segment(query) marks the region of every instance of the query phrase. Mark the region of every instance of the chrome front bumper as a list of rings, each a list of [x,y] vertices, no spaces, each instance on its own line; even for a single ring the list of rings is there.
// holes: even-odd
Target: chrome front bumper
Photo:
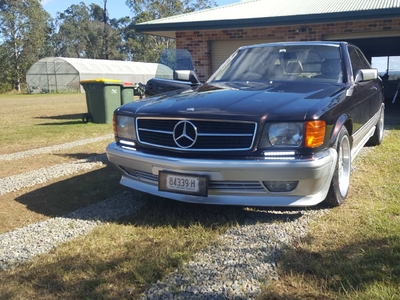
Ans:
[[[134,189],[163,197],[186,202],[210,204],[254,206],[310,206],[318,204],[325,199],[329,189],[337,158],[336,150],[330,149],[320,153],[311,159],[277,160],[264,159],[252,160],[223,160],[174,158],[147,154],[133,150],[121,148],[116,143],[112,143],[107,146],[106,150],[109,161],[118,166],[122,172],[121,184]],[[204,197],[159,191],[158,186],[158,173],[162,170],[178,173],[208,176],[209,180],[208,196]],[[293,191],[275,193],[268,191],[262,181],[299,181],[297,186]]]

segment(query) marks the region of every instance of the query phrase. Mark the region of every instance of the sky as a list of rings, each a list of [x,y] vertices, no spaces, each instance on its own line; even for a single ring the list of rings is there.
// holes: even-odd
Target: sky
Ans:
[[[57,12],[63,12],[69,7],[74,4],[78,4],[83,1],[86,5],[93,3],[95,3],[102,7],[104,5],[102,0],[42,0],[42,6],[52,17],[56,17]],[[107,9],[109,14],[109,18],[115,18],[117,19],[126,16],[132,17],[132,14],[128,7],[124,4],[126,0],[107,0]],[[220,6],[240,2],[240,0],[216,0],[216,3]]]

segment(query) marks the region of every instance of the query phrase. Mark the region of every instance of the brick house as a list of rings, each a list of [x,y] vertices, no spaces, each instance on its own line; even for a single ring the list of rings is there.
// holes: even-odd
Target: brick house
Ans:
[[[240,46],[258,43],[284,41],[343,40],[348,41],[360,47],[370,61],[374,57],[400,56],[400,0],[308,0],[304,1],[294,0],[250,0],[233,4],[138,24],[135,27],[136,31],[156,35],[175,38],[177,48],[187,49],[191,52],[200,80],[205,81],[213,73],[226,58]]]

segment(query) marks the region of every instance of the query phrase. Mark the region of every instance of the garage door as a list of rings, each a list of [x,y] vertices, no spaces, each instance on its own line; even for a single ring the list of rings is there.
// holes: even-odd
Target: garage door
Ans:
[[[211,42],[211,50],[212,68],[212,72],[215,72],[220,65],[237,49],[242,46],[271,42],[282,41],[282,39],[277,39],[273,40],[269,39],[247,39],[243,40],[217,40]]]

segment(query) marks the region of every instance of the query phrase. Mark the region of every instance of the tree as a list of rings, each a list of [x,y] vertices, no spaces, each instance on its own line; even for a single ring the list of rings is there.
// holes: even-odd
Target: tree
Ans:
[[[155,0],[126,0],[126,5],[131,8],[132,11],[138,15],[146,11],[149,14],[150,20],[158,19],[180,14],[187,13],[216,6],[215,0]]]
[[[89,15],[88,10],[85,4],[81,1],[80,5],[72,5],[63,12],[62,13],[58,12],[55,22],[58,32],[54,32],[55,43],[58,45],[56,56],[73,57],[86,57],[86,52],[87,37],[89,34]]]
[[[130,60],[146,62],[157,62],[160,56],[164,49],[168,48],[175,47],[175,43],[174,39],[159,37],[140,33],[136,33],[134,29],[134,24],[137,23],[143,22],[148,20],[148,12],[144,12],[135,18],[135,21],[131,22],[128,26],[123,29],[124,39],[124,52],[128,56]]]
[[[108,54],[109,54],[108,43],[109,42],[108,37],[108,23],[107,4],[107,0],[103,0],[104,4],[103,17],[104,28],[103,43],[103,52],[106,59],[110,58],[109,57]]]
[[[2,57],[1,64],[4,74],[2,79],[11,81],[13,88],[19,92],[21,91],[21,82],[23,82],[23,76],[31,65],[41,56],[45,54],[46,41],[49,27],[48,26],[49,15],[43,9],[39,1],[35,0],[0,0],[0,37],[1,47],[0,54]]]
[[[93,3],[87,6],[82,2],[78,5],[72,5],[63,12],[57,14],[57,18],[54,21],[54,27],[53,44],[56,51],[56,56],[99,59],[122,59],[123,57],[117,48],[121,46],[121,38],[117,28],[113,28],[108,24],[117,24],[115,19],[108,20],[106,6],[102,8],[98,5]]]
[[[0,93],[2,93],[10,91],[13,87],[13,73],[12,75],[13,66],[11,62],[10,57],[12,57],[12,50],[6,45],[2,44],[1,46],[0,44],[0,68],[2,71],[0,75]]]
[[[128,55],[132,60],[150,62],[157,62],[163,50],[171,47],[175,47],[175,43],[174,39],[167,38],[134,32],[134,24],[140,23],[162,18],[212,7],[216,6],[215,0],[156,0],[127,0],[126,5],[133,11],[136,16],[131,24],[124,30],[124,37],[126,45],[126,49],[129,51]]]

